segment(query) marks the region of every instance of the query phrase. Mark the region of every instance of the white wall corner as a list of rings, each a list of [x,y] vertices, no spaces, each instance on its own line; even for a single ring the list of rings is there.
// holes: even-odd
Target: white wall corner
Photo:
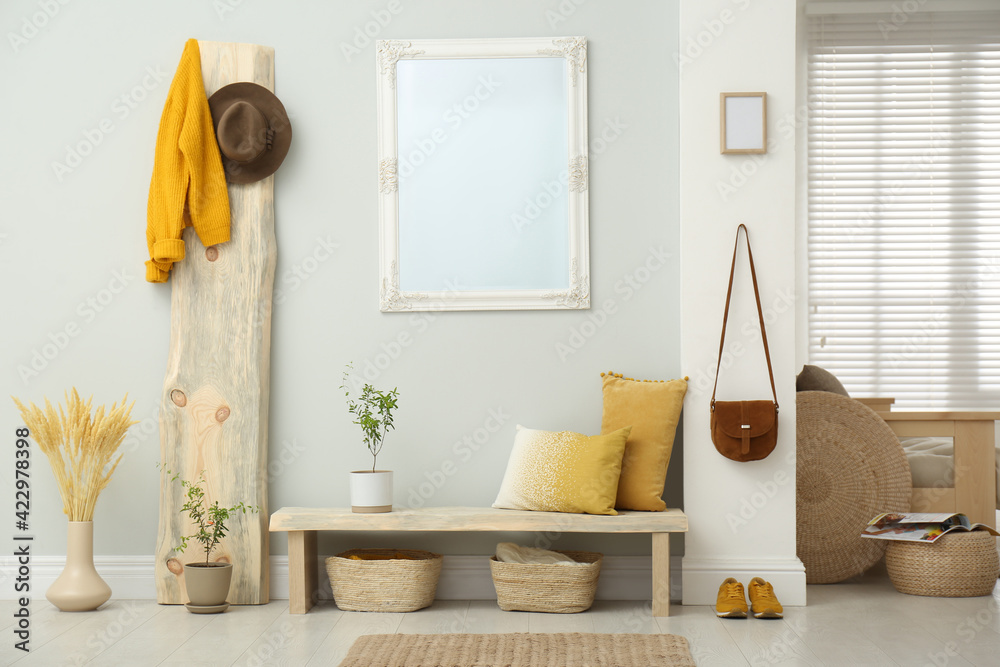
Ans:
[[[684,557],[682,567],[683,605],[715,605],[720,583],[728,577],[734,577],[746,587],[752,578],[761,577],[772,584],[778,600],[785,606],[806,606],[805,569],[798,557],[786,558],[706,558]]]

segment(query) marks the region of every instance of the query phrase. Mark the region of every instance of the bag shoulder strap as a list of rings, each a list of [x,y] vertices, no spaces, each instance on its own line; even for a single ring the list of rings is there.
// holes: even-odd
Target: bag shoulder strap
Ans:
[[[721,360],[723,355],[726,331],[736,263],[740,234],[741,229],[745,234],[751,274],[759,320],[762,339],[776,411],[778,406],[775,384],[766,335],[765,325],[759,293],[748,230],[745,224],[740,223],[737,230],[726,300],[717,368],[711,403],[711,408],[714,412],[719,372],[721,368]]]

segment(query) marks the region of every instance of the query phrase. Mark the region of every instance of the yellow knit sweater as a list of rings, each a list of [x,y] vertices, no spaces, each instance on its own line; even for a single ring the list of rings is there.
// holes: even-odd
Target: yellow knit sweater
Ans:
[[[230,240],[230,209],[225,176],[201,73],[200,51],[197,40],[191,38],[186,44],[174,78],[170,87],[159,127],[147,211],[147,242],[151,259],[146,262],[146,280],[150,282],[166,282],[173,263],[182,260],[185,254],[182,232],[184,227],[193,226],[205,247]]]

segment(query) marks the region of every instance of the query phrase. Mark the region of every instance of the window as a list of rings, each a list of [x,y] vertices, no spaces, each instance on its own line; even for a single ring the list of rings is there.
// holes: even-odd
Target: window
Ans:
[[[855,396],[895,396],[898,407],[995,408],[1000,404],[1000,12],[906,12],[907,3],[900,3],[887,14],[824,14],[810,6],[808,46],[808,327],[810,363],[830,369]]]

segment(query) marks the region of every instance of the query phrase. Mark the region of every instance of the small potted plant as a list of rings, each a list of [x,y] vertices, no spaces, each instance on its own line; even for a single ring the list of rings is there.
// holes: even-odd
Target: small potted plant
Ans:
[[[369,383],[364,384],[359,396],[354,397],[348,387],[349,373],[353,367],[349,364],[344,372],[342,384],[340,388],[344,390],[349,411],[355,418],[353,423],[361,426],[366,446],[373,457],[372,470],[351,471],[350,484],[352,511],[356,513],[380,513],[392,511],[393,471],[376,469],[377,457],[384,443],[385,436],[388,430],[394,429],[393,414],[398,405],[398,390],[394,388],[386,393],[376,389]]]
[[[227,562],[211,562],[211,555],[229,530],[226,523],[236,513],[259,512],[258,508],[240,502],[230,507],[221,507],[218,499],[209,505],[204,488],[205,482],[203,470],[196,482],[182,479],[175,473],[170,481],[178,481],[185,490],[186,501],[179,512],[186,513],[198,530],[194,534],[180,537],[181,544],[173,549],[179,553],[184,552],[192,540],[200,542],[204,560],[184,564],[185,585],[189,601],[185,606],[194,613],[217,613],[225,611],[229,605],[226,601],[230,588],[232,576],[232,564]],[[172,474],[168,469],[167,474]]]

